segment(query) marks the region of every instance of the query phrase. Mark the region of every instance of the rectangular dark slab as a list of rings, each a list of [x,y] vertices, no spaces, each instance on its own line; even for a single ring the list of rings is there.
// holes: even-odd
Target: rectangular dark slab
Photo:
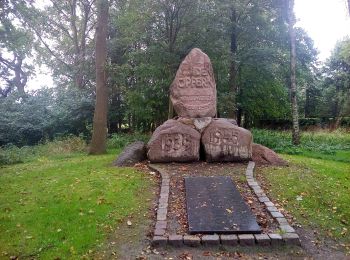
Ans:
[[[216,176],[218,177],[185,177],[186,198],[189,232],[191,234],[201,233],[206,234],[214,233],[233,234],[240,234],[247,233],[258,234],[262,232],[250,208],[245,202],[231,179],[228,177]]]

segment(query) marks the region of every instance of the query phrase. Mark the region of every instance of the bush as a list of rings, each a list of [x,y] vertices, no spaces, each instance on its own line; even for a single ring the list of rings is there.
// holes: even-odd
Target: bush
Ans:
[[[67,155],[78,152],[85,152],[87,147],[85,142],[82,137],[72,136],[62,138],[58,138],[52,141],[47,141],[41,144],[34,146],[24,146],[20,148],[14,145],[7,145],[1,148],[0,149],[0,165],[8,165],[12,164],[21,163],[32,160],[37,157],[43,156],[47,157],[61,155]]]
[[[340,130],[332,132],[325,131],[309,132],[302,132],[301,137],[301,144],[297,146],[292,145],[292,139],[290,131],[276,131],[261,129],[251,129],[254,137],[254,142],[261,144],[270,148],[280,153],[293,154],[300,154],[304,151],[317,152],[324,154],[334,154],[340,150],[350,150],[350,135]]]
[[[130,134],[119,133],[117,134],[112,134],[110,138],[108,139],[107,144],[108,148],[113,149],[115,149],[122,148],[131,143],[137,141],[143,141],[147,143],[150,137],[149,135],[145,134],[138,133]]]

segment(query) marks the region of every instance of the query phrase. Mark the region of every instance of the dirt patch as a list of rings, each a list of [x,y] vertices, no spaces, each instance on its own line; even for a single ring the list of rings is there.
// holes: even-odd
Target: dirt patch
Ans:
[[[278,224],[271,216],[268,212],[264,204],[259,202],[252,190],[248,186],[245,175],[247,164],[231,163],[217,163],[195,162],[197,163],[167,164],[158,165],[169,173],[171,177],[170,184],[170,191],[168,211],[168,219],[167,234],[187,234],[188,228],[185,195],[184,177],[193,176],[227,176],[231,178],[236,185],[245,202],[249,205],[253,213],[256,217],[258,223],[262,229],[262,233],[271,233],[276,232],[278,228]]]

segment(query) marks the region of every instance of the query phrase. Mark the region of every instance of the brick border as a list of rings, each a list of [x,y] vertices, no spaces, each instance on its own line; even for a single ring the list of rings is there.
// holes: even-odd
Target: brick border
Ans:
[[[149,164],[149,168],[160,173],[162,179],[155,226],[154,231],[154,235],[152,241],[152,245],[156,247],[162,247],[167,245],[175,247],[189,246],[196,247],[201,245],[206,246],[216,246],[220,245],[231,246],[273,246],[292,245],[301,246],[300,238],[293,228],[289,224],[287,220],[281,212],[277,209],[264,192],[254,177],[255,162],[249,161],[245,174],[248,185],[254,192],[260,202],[264,204],[271,215],[279,224],[279,229],[281,230],[281,234],[276,233],[262,234],[217,235],[218,234],[210,235],[196,236],[185,234],[187,235],[180,235],[174,234],[166,235],[168,202],[170,189],[170,177],[168,173],[156,165],[152,164]]]

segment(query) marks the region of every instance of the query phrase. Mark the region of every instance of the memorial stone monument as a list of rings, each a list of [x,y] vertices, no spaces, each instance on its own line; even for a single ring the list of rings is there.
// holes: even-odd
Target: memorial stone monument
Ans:
[[[175,78],[170,88],[170,99],[179,118],[169,120],[155,130],[152,137],[147,146],[147,153],[148,159],[152,162],[181,162],[198,161],[200,158],[200,146],[204,147],[205,155],[205,160],[209,162],[215,162],[248,161],[252,156],[252,136],[250,131],[237,126],[235,121],[231,119],[215,118],[216,114],[216,85],[212,65],[208,56],[199,49],[194,47],[180,65]]]

